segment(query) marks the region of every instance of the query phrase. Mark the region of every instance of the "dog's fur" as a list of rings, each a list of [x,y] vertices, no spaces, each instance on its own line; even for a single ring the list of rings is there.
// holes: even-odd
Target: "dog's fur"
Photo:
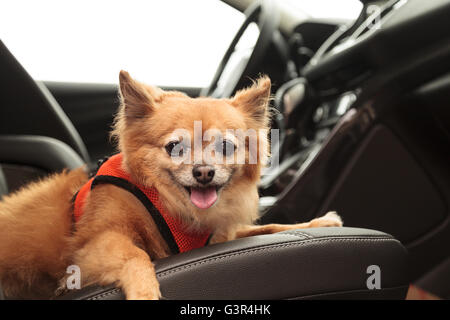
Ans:
[[[0,280],[7,296],[20,298],[53,297],[59,281],[63,285],[67,265],[75,264],[81,267],[83,286],[93,283],[104,284],[114,283],[123,289],[128,299],[159,299],[161,296],[152,261],[170,255],[169,249],[143,205],[131,193],[112,185],[99,185],[92,191],[87,199],[82,219],[77,224],[73,234],[72,209],[72,197],[88,179],[85,169],[81,168],[73,171],[56,174],[39,182],[29,184],[16,193],[6,196],[0,203]],[[258,199],[257,184],[259,180],[263,159],[259,155],[257,164],[230,164],[214,165],[217,175],[213,181],[219,188],[219,198],[213,206],[207,209],[198,209],[190,200],[186,187],[195,186],[196,182],[191,177],[193,164],[175,164],[164,149],[175,129],[183,128],[193,133],[194,121],[202,121],[203,130],[214,128],[223,132],[227,129],[268,129],[269,119],[268,105],[271,85],[268,77],[262,77],[251,87],[240,91],[232,99],[190,98],[181,92],[168,92],[135,81],[123,70],[120,74],[120,90],[122,103],[115,121],[113,136],[117,139],[120,152],[124,154],[124,169],[128,171],[135,182],[145,186],[156,186],[163,204],[170,214],[178,217],[189,230],[209,230],[214,233],[210,243],[216,243],[247,236],[277,232],[290,229],[342,225],[340,218],[334,212],[306,223],[290,225],[275,224],[260,226],[252,225],[258,214]]]

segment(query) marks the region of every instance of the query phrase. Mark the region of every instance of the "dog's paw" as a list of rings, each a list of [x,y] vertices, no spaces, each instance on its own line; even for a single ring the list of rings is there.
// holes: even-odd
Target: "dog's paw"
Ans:
[[[343,222],[340,216],[335,212],[328,212],[328,213],[321,217],[314,219],[310,222],[310,227],[314,228],[319,227],[341,227],[343,226]]]
[[[151,289],[145,291],[145,292],[141,290],[139,291],[135,291],[127,292],[126,295],[126,299],[129,300],[160,300],[162,297],[159,288],[153,288]]]
[[[56,297],[61,296],[69,292],[69,291],[65,285],[63,286],[58,286],[56,290],[54,292],[54,296]]]
[[[126,298],[128,300],[159,300],[161,299],[161,295],[149,294],[140,294],[136,295],[134,294],[130,294],[132,295],[127,295]]]
[[[58,286],[55,291],[54,294],[55,297],[63,295],[69,292],[69,290],[67,287],[67,279],[68,279],[70,275],[68,274],[64,276],[58,281]]]

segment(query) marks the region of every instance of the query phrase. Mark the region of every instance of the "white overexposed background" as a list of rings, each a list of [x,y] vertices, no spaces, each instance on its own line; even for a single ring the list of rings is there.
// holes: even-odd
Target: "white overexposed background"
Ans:
[[[218,0],[45,0],[5,0],[0,2],[0,38],[33,77],[38,80],[80,82],[116,83],[119,70],[124,69],[128,71],[135,77],[148,83],[161,85],[203,87],[209,84],[222,57],[243,20],[245,15]],[[305,7],[316,15],[328,15],[347,18],[354,16],[355,0],[278,0],[291,2],[296,6]],[[342,5],[351,1],[354,6]]]

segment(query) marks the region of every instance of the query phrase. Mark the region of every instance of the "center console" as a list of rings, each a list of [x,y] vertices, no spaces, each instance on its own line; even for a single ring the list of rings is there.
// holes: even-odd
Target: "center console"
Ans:
[[[450,13],[450,1],[393,0],[385,2],[377,12],[351,26],[340,28],[316,51],[314,56],[300,72],[301,77],[276,94],[275,102],[281,115],[277,121],[283,129],[280,141],[279,166],[275,166],[261,181],[261,223],[289,223],[307,221],[330,210],[336,210],[343,217],[344,225],[371,228],[392,234],[410,249],[415,265],[413,277],[442,260],[446,255],[435,250],[435,243],[450,241],[450,190],[446,132],[425,100],[419,102],[417,93],[424,87],[433,87],[434,82],[450,70],[450,29],[447,24]]]

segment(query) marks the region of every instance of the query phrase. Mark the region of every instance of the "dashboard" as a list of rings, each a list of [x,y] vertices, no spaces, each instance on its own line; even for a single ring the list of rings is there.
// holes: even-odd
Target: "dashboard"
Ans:
[[[450,1],[391,0],[385,3],[376,13],[352,27],[339,29],[316,53],[302,71],[302,75],[308,79],[319,90],[330,93],[351,89],[379,71],[390,68],[393,64],[400,63],[410,56],[420,55],[444,42],[449,40],[447,31],[449,27],[448,18],[450,14]],[[419,51],[417,44],[420,43]]]
[[[377,96],[389,96],[410,90],[429,77],[431,78],[449,64],[450,42],[449,33],[450,1],[390,0],[383,2],[375,12],[367,13],[369,3],[365,4],[361,14],[354,24],[335,24],[329,21],[303,21],[295,27],[289,41],[293,58],[299,68],[298,72],[300,81],[293,80],[278,90],[276,96],[283,96],[275,100],[285,134],[281,140],[281,152],[277,155],[279,164],[262,178],[260,189],[262,195],[260,205],[263,212],[270,211],[273,205],[279,208],[272,213],[279,216],[290,210],[289,206],[302,209],[302,202],[291,195],[307,194],[303,203],[320,203],[325,189],[330,182],[331,172],[323,174],[325,167],[337,168],[348,149],[356,142],[375,117],[374,109],[364,107]],[[305,206],[304,211],[306,217],[319,209]],[[317,181],[308,180],[314,171],[323,175],[314,177]],[[421,75],[411,78],[411,69]],[[294,105],[286,108],[286,101]],[[263,222],[271,222],[269,217]],[[336,151],[339,144],[341,152]],[[309,191],[310,187],[318,190]]]

